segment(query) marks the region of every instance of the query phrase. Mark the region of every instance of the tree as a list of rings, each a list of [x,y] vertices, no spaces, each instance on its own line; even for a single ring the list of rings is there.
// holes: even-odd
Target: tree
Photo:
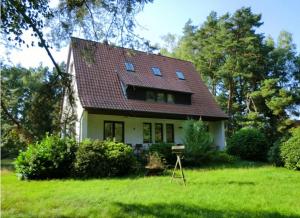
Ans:
[[[204,23],[200,26],[195,28],[190,28],[191,22],[188,22],[185,26],[183,35],[174,49],[170,52],[169,56],[185,59],[193,62],[201,76],[206,83],[220,105],[230,116],[228,132],[230,134],[244,126],[251,126],[256,127],[265,132],[272,144],[292,123],[289,118],[290,114],[299,115],[300,93],[299,79],[300,71],[300,59],[297,55],[291,34],[286,32],[281,33],[276,44],[272,38],[264,39],[263,33],[256,33],[256,31],[262,24],[261,19],[261,15],[252,13],[251,8],[241,8],[232,15],[228,13],[219,17],[215,12],[211,12]]]
[[[257,34],[254,30],[261,25],[261,15],[253,14],[250,8],[241,8],[232,15],[228,14],[218,17],[216,13],[212,12],[202,26],[196,30],[192,29],[189,34],[184,33],[189,37],[184,37],[174,50],[174,55],[180,54],[179,50],[187,55],[180,55],[180,57],[193,61],[196,67],[214,95],[219,96],[218,101],[226,101],[221,103],[231,118],[231,125],[228,126],[231,131],[236,124],[236,118],[244,113],[246,109],[245,105],[247,93],[254,91],[258,87],[257,83],[263,76],[264,68],[266,61],[265,57],[267,51],[263,43],[263,38],[262,34]]]
[[[1,84],[2,88],[1,97],[1,103],[5,108],[1,114],[3,137],[11,131],[16,131],[29,142],[39,139],[45,136],[45,132],[52,133],[56,133],[60,131],[60,118],[59,113],[60,107],[60,103],[63,93],[63,86],[59,83],[55,86],[49,86],[49,85],[56,75],[56,72],[52,72],[47,68],[41,66],[35,69],[27,69],[20,67],[4,67],[2,71],[2,77]]]

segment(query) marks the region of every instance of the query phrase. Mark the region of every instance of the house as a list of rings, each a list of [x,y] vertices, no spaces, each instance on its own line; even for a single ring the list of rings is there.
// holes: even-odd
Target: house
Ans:
[[[113,138],[131,145],[147,146],[152,143],[165,142],[178,144],[182,143],[182,124],[187,119],[200,119],[208,123],[209,130],[213,136],[215,145],[222,149],[225,145],[224,122],[228,117],[218,106],[208,89],[200,78],[199,74],[191,62],[149,53],[128,49],[76,38],[72,38],[67,63],[67,71],[72,75],[77,119],[75,126],[76,137],[80,141],[86,138],[99,139]],[[64,99],[64,111],[69,110],[67,98]]]

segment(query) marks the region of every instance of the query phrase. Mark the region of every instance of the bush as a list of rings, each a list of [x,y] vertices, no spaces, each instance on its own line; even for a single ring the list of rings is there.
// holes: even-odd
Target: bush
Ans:
[[[280,150],[281,150],[281,153],[280,154],[284,163],[284,166],[289,169],[298,170],[300,170],[300,127],[299,127],[292,130],[292,135],[287,141],[283,143]]]
[[[72,163],[74,159],[77,146],[75,140],[67,138],[62,139],[58,136],[46,136],[42,141],[35,144],[30,144],[26,151],[20,153],[15,162],[15,167],[17,173],[21,179],[35,179],[58,178],[69,177],[72,167]]]
[[[146,168],[151,169],[160,169],[164,170],[166,168],[164,159],[163,159],[161,155],[160,155],[156,152],[151,152],[150,154],[149,152],[148,159],[148,163],[146,167]]]
[[[267,160],[266,159],[268,148],[265,136],[258,129],[252,128],[243,128],[238,131],[232,135],[232,137],[228,140],[227,147],[227,151],[229,154],[237,156],[244,160],[261,161]]]
[[[96,177],[121,176],[129,173],[135,166],[135,161],[133,151],[131,147],[125,144],[112,141],[101,141],[97,140],[93,141],[89,140],[84,140],[79,146],[78,150],[76,154],[76,158],[74,166],[75,174],[80,177],[87,178],[92,177]]]
[[[176,161],[176,155],[172,153],[172,146],[174,146],[174,144],[170,143],[157,143],[155,144],[151,144],[149,148],[149,152],[152,153],[157,152],[166,162],[168,164],[174,165]]]
[[[212,153],[211,154],[209,158],[209,161],[213,163],[233,163],[238,160],[237,159],[236,157],[229,154],[224,151],[216,151]]]
[[[268,161],[276,166],[284,166],[283,161],[280,155],[280,149],[281,145],[284,140],[284,138],[282,139],[280,139],[275,142],[272,147],[271,146],[268,152]]]
[[[183,141],[185,146],[185,162],[186,164],[195,166],[208,161],[210,155],[215,149],[212,145],[213,139],[209,132],[208,131],[207,126],[201,121],[188,120],[184,122],[183,127]]]

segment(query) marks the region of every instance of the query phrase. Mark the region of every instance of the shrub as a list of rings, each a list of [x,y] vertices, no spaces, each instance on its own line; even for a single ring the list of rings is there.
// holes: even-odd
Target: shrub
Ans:
[[[284,166],[283,161],[280,155],[280,149],[281,145],[284,140],[285,136],[284,138],[277,140],[270,149],[269,148],[267,159],[268,157],[268,161],[276,166]]]
[[[75,174],[78,176],[85,178],[92,177],[96,177],[121,176],[129,173],[135,166],[135,161],[133,151],[131,147],[125,144],[112,141],[101,141],[97,140],[93,141],[89,140],[84,140],[79,146],[78,150],[76,154],[76,158],[74,166]]]
[[[46,136],[42,141],[35,144],[30,144],[25,151],[20,153],[15,162],[15,167],[17,173],[21,179],[35,179],[58,178],[69,177],[72,167],[72,163],[74,159],[77,146],[75,140],[68,138],[63,139],[58,136]]]
[[[214,151],[216,152],[212,152],[209,158],[209,161],[213,163],[233,163],[238,160],[237,159],[235,156],[229,154],[224,151]]]
[[[189,165],[198,165],[204,162],[208,161],[208,159],[211,153],[216,149],[212,147],[212,145],[213,139],[209,132],[208,133],[207,126],[201,121],[188,120],[184,122],[183,127],[183,141],[186,147],[185,156],[185,163]]]
[[[165,160],[167,164],[171,164],[171,165],[175,164],[176,160],[176,155],[172,153],[172,146],[174,146],[174,144],[170,143],[158,143],[154,144],[151,144],[149,148],[149,152],[152,153],[156,152]]]
[[[166,168],[164,159],[163,159],[161,155],[160,155],[156,152],[151,152],[150,154],[149,152],[148,159],[148,163],[146,167],[146,168],[153,169],[164,169]]]
[[[281,153],[280,154],[284,163],[284,166],[289,169],[298,170],[300,170],[300,127],[299,127],[292,130],[292,135],[287,141],[283,143],[280,150],[281,150]]]
[[[232,135],[232,137],[228,140],[227,147],[227,152],[232,155],[235,155],[241,158],[241,159],[257,161],[262,161],[266,160],[266,157],[268,148],[265,136],[258,129],[252,128],[243,128],[238,131]]]

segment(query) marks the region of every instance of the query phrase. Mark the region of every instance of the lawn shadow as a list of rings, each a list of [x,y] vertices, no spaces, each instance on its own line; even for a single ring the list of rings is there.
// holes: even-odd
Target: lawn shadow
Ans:
[[[131,217],[159,217],[185,218],[196,217],[202,217],[217,218],[221,217],[240,218],[254,218],[252,217],[261,218],[300,218],[300,215],[284,215],[277,212],[257,211],[232,210],[227,210],[209,209],[201,207],[197,205],[188,205],[180,203],[164,203],[147,205],[139,204],[129,204],[118,202],[115,203],[116,208],[117,207],[121,210],[120,213],[122,216],[118,215],[112,216],[115,218],[126,216]]]
[[[257,168],[266,166],[270,166],[270,164],[264,162],[260,162],[248,161],[241,160],[231,163],[204,163],[203,165],[194,167],[187,167],[183,166],[184,168],[189,169],[205,169],[209,170],[222,169],[231,169],[250,168]]]
[[[217,182],[219,181],[205,182],[199,182],[187,181],[187,184],[190,185],[223,185],[225,186],[230,185],[247,186],[255,186],[256,184],[255,182],[245,181],[221,181]]]

